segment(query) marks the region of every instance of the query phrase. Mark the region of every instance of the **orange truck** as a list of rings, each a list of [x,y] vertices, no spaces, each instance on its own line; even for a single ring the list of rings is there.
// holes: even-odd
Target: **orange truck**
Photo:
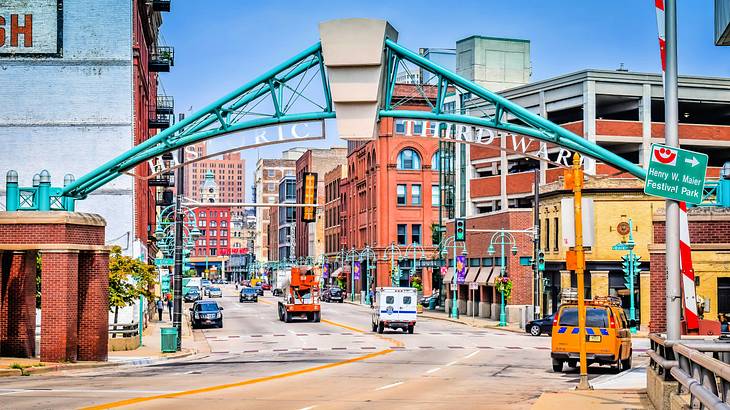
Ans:
[[[285,278],[285,283],[281,287],[284,292],[283,298],[278,303],[278,314],[279,320],[289,323],[295,317],[303,318],[309,321],[319,322],[321,317],[320,306],[319,281],[319,276],[312,267],[292,267],[290,276]]]

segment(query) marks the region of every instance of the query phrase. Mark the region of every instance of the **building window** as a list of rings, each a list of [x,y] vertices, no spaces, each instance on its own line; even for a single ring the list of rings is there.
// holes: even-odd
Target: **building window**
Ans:
[[[415,135],[419,135],[423,133],[423,122],[419,121],[414,121],[413,124],[413,134]]]
[[[406,245],[406,240],[407,232],[406,234],[407,229],[407,225],[405,224],[398,224],[397,227],[397,239],[398,245]]]
[[[210,256],[216,256],[217,250],[216,248],[211,248],[210,251]]]
[[[210,230],[210,236],[217,236],[217,230]]]
[[[402,170],[420,170],[421,166],[421,160],[419,154],[413,149],[408,148],[403,150],[398,154],[397,161],[397,169]]]
[[[210,221],[210,227],[217,227],[217,222],[215,220],[211,220],[213,221]]]
[[[268,203],[275,203],[276,199],[277,198],[272,197],[268,197]]]
[[[228,245],[228,241],[224,239],[224,240],[219,241],[221,242],[221,246],[226,246]]]
[[[210,246],[217,246],[217,240],[213,239],[211,239],[210,242]]]
[[[200,211],[199,213],[199,217],[204,218],[206,217],[206,212],[204,211]]]
[[[421,244],[422,229],[420,224],[413,224],[412,227],[412,243],[419,244]]]
[[[275,184],[273,183],[267,183],[267,191],[271,192],[275,191]]]
[[[395,123],[395,133],[398,134],[405,134],[406,129],[404,120],[396,120]]]
[[[431,169],[435,171],[439,171],[441,166],[440,165],[440,151],[437,150],[433,155],[431,161]]]
[[[433,184],[432,187],[431,197],[432,201],[432,207],[436,207],[440,206],[440,188],[438,184]]]
[[[456,106],[455,101],[451,101],[453,102],[445,102],[443,105],[443,112],[448,114],[452,114],[455,113]]]
[[[206,222],[205,220],[201,220],[200,222],[199,220],[199,226],[202,227],[206,227]]]
[[[397,187],[397,205],[406,205],[407,201],[406,200],[406,185],[404,184],[398,184]]]
[[[267,175],[270,179],[271,178],[275,177],[275,170],[271,169],[268,169],[267,171]]]
[[[550,222],[548,218],[546,218],[545,221],[545,235],[544,250],[546,251],[550,251]]]
[[[421,203],[421,185],[419,184],[415,184],[411,185],[411,193],[412,205],[420,205]]]
[[[221,230],[220,232],[220,236],[224,236],[222,237],[228,236],[228,231],[226,230]]]
[[[228,223],[227,225],[227,221],[223,220],[225,221],[221,221],[220,226],[223,227],[227,227]]]
[[[554,219],[555,230],[554,231],[554,251],[558,252],[559,248],[559,233],[558,226],[559,220],[556,216]]]

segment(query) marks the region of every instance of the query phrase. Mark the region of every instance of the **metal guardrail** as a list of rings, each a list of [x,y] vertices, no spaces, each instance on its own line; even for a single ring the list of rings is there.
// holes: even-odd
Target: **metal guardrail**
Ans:
[[[136,323],[118,323],[116,324],[109,324],[109,334],[111,338],[122,337],[135,337],[139,335],[139,325]]]
[[[701,339],[685,339],[678,341],[668,341],[656,334],[649,335],[651,349],[648,353],[650,360],[650,367],[666,380],[676,380],[679,384],[679,394],[690,393],[690,408],[721,410],[730,410],[730,341],[726,343],[719,343],[715,340],[709,341]]]

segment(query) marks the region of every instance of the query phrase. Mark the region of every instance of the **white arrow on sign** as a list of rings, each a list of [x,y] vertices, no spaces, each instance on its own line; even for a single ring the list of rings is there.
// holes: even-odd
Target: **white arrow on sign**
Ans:
[[[699,162],[694,155],[691,159],[687,158],[685,158],[685,162],[691,164],[691,167],[693,167],[699,164]]]

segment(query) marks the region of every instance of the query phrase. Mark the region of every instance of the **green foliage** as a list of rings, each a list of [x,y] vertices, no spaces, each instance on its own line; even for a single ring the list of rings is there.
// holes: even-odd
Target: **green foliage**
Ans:
[[[432,238],[432,242],[435,246],[441,242],[441,232],[440,225],[437,223],[432,223],[430,227],[431,229]]]
[[[157,274],[154,266],[145,263],[137,259],[122,255],[120,246],[114,246],[111,251],[109,262],[109,306],[110,310],[126,306],[137,300],[142,295],[151,301],[154,296],[152,290],[156,282]]]
[[[496,290],[501,293],[502,293],[505,299],[510,299],[511,293],[513,287],[513,283],[508,277],[502,276],[496,277],[495,284]]]
[[[183,272],[183,276],[186,277],[194,277],[197,275],[197,271],[196,270],[191,268],[186,271]]]
[[[420,276],[414,276],[412,277],[411,278],[411,286],[419,291],[422,291],[423,287],[422,282],[422,280]]]

